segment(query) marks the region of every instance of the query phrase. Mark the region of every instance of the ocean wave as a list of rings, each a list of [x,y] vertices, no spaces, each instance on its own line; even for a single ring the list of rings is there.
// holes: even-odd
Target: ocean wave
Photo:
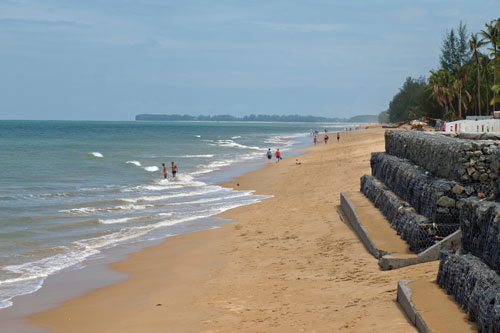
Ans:
[[[34,261],[16,265],[4,266],[2,270],[18,276],[0,281],[0,308],[7,307],[12,305],[12,298],[16,296],[32,293],[41,288],[46,277],[66,268],[74,266],[82,262],[88,258],[96,255],[100,253],[102,249],[112,247],[125,241],[143,236],[154,230],[170,226],[177,224],[209,217],[222,212],[236,207],[253,203],[260,200],[262,196],[253,199],[223,204],[217,207],[193,212],[196,215],[168,219],[160,221],[151,225],[126,227],[114,232],[104,235],[73,242],[68,246],[60,246],[57,250],[61,253]],[[168,212],[164,213],[159,213],[158,216],[169,217],[175,214]],[[108,224],[115,223],[121,223],[117,221],[125,221],[125,218],[122,219],[108,220]],[[249,195],[246,191],[244,195]]]
[[[111,224],[124,223],[130,221],[134,219],[133,217],[123,217],[125,218],[109,219],[98,219],[98,222],[102,224]]]
[[[212,154],[201,154],[199,155],[185,155],[179,156],[182,158],[211,158],[215,156]]]
[[[17,277],[7,279],[0,281],[0,308],[4,307],[8,307],[12,305],[11,299],[16,296],[32,293],[40,289],[46,277],[63,269],[79,263],[91,256],[100,252],[96,249],[88,248],[82,248],[76,251],[72,251],[65,247],[59,247],[65,249],[62,253],[35,261],[16,265],[5,266],[2,270],[18,275]]]
[[[145,209],[154,207],[154,205],[136,205],[130,204],[132,205],[122,205],[110,207],[101,208],[91,207],[86,207],[76,208],[64,210],[60,210],[57,212],[61,213],[80,214],[85,214],[101,212],[107,212],[119,210],[143,210]],[[121,199],[119,200],[123,201],[125,200]]]
[[[211,193],[215,192],[224,191],[225,189],[219,186],[215,186],[211,187],[206,187],[201,190],[188,192],[177,193],[164,195],[152,196],[145,196],[134,198],[123,198],[118,199],[125,202],[136,203],[142,202],[159,201],[174,198],[186,197],[199,195]]]
[[[143,167],[143,169],[149,172],[154,172],[159,171],[159,167],[155,166],[145,166],[147,167]]]
[[[263,148],[255,146],[248,146],[234,142],[233,140],[218,140],[217,142],[217,146],[223,147],[238,148],[246,149],[259,150],[265,150],[265,148]]]
[[[238,139],[242,137],[240,136],[235,136],[231,137],[231,139]]]
[[[101,158],[105,157],[99,152],[90,152],[89,154],[95,157]]]
[[[223,167],[228,166],[236,162],[235,160],[218,160],[212,162],[208,164],[202,164],[197,166],[198,171],[194,171],[190,173],[193,175],[198,175],[212,172],[218,170]]]
[[[174,206],[183,205],[194,204],[207,203],[211,203],[224,200],[234,199],[240,197],[248,196],[250,195],[255,191],[235,191],[236,194],[227,196],[217,197],[207,198],[191,201],[183,202],[179,202],[166,204],[166,206]]]
[[[133,160],[131,161],[126,161],[126,164],[131,164],[135,165],[139,167],[141,166],[141,163],[139,161]]]

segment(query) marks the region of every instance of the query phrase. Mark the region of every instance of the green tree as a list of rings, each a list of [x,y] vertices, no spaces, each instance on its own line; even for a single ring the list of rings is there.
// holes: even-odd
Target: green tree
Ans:
[[[492,20],[489,24],[485,24],[485,30],[481,30],[481,34],[485,39],[482,39],[490,43],[492,47],[491,48],[493,52],[493,57],[492,61],[493,65],[493,86],[497,85],[496,84],[496,64],[498,48],[498,45],[500,41],[500,19]],[[493,100],[496,100],[496,92],[494,89],[493,96]],[[495,110],[494,104],[493,107]]]
[[[460,23],[456,33],[453,28],[447,33],[443,39],[443,44],[441,48],[441,52],[440,59],[441,68],[446,70],[453,74],[457,73],[456,72],[457,66],[461,67],[469,61],[471,57],[470,51],[468,47],[467,30],[466,25],[461,22]]]
[[[391,122],[406,121],[410,120],[410,116],[409,112],[414,107],[420,105],[421,101],[421,97],[423,93],[426,88],[426,81],[423,77],[416,79],[408,77],[405,81],[402,87],[399,91],[393,98],[389,105],[389,109],[388,109],[390,120]]]
[[[442,118],[453,119],[456,117],[456,111],[454,107],[453,102],[455,94],[455,84],[456,80],[454,76],[446,69],[442,69],[435,72],[431,70],[431,76],[429,80],[429,83],[432,90],[432,94],[441,107],[445,107],[445,112]]]
[[[466,83],[468,78],[467,67],[465,66],[457,66],[456,73],[453,84],[453,93],[457,98],[458,108],[457,113],[458,111],[458,119],[463,119],[462,110],[463,108],[466,113],[467,112],[469,104],[471,100],[471,96],[466,88],[464,83]]]
[[[481,97],[480,90],[481,92],[480,86],[481,88],[480,75],[480,58],[481,52],[480,54],[479,49],[483,46],[484,42],[481,40],[479,40],[477,34],[472,34],[470,39],[469,40],[469,47],[472,54],[476,62],[477,72],[477,111],[480,116],[481,114]]]
[[[379,123],[388,123],[390,122],[390,118],[389,111],[387,110],[385,111],[383,111],[379,114],[378,119]]]

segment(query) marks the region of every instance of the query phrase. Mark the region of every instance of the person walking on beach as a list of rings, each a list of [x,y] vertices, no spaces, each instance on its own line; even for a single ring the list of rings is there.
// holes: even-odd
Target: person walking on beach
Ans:
[[[314,138],[313,142],[314,140],[314,145],[316,145],[317,141],[317,137],[315,134]]]
[[[166,168],[165,163],[162,163],[164,176],[164,179],[167,179],[167,166]]]
[[[324,139],[324,143],[326,144],[329,138],[328,135],[325,134]]]
[[[268,148],[267,154],[268,162],[270,162],[272,158],[272,153],[270,148]]]
[[[172,161],[171,164],[172,171],[173,177],[174,179],[176,176],[176,175],[178,168],[176,164]]]
[[[340,138],[340,134],[338,131],[337,136],[337,140],[339,143]]]
[[[275,155],[276,157],[276,162],[280,163],[279,162],[279,161],[281,158],[281,154],[279,150],[279,147],[276,151]]]

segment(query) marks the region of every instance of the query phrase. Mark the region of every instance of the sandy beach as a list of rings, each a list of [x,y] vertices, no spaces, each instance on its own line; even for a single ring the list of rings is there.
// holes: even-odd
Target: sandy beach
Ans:
[[[417,332],[396,302],[397,281],[405,279],[435,280],[439,262],[433,262],[391,271],[380,271],[377,260],[368,253],[352,230],[343,222],[338,208],[340,191],[359,191],[361,175],[370,173],[370,152],[384,151],[384,129],[377,128],[341,133],[339,143],[332,132],[328,145],[321,142],[306,149],[306,154],[271,163],[262,169],[248,173],[225,185],[237,189],[253,190],[272,197],[259,203],[230,210],[220,216],[235,220],[217,229],[200,231],[169,238],[160,245],[147,248],[112,266],[115,270],[129,274],[130,278],[124,282],[99,289],[63,303],[60,307],[31,316],[29,322],[60,332],[338,332]]]

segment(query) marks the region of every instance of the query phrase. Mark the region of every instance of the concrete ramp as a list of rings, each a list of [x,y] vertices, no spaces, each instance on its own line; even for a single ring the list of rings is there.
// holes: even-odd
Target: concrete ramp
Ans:
[[[469,321],[466,313],[459,305],[454,302],[452,296],[447,295],[445,290],[440,288],[434,281],[415,281],[403,280],[398,282],[397,300],[409,319],[417,328],[421,332],[477,332],[477,327],[474,323]]]
[[[342,210],[346,216],[349,223],[367,249],[375,258],[379,259],[379,265],[384,270],[389,270],[440,259],[440,251],[444,248],[455,248],[461,245],[461,231],[459,230],[418,254],[411,252],[407,243],[399,237],[396,231],[392,229],[388,221],[384,216],[362,192],[341,192],[340,196],[341,206]]]
[[[392,229],[389,223],[382,213],[373,204],[373,203],[360,192],[349,192],[347,193],[341,192],[340,196],[341,206],[342,210],[346,216],[349,223],[367,249],[377,260],[387,254],[397,253],[406,255],[410,257],[417,256],[410,251],[408,244],[398,236],[396,231]]]

